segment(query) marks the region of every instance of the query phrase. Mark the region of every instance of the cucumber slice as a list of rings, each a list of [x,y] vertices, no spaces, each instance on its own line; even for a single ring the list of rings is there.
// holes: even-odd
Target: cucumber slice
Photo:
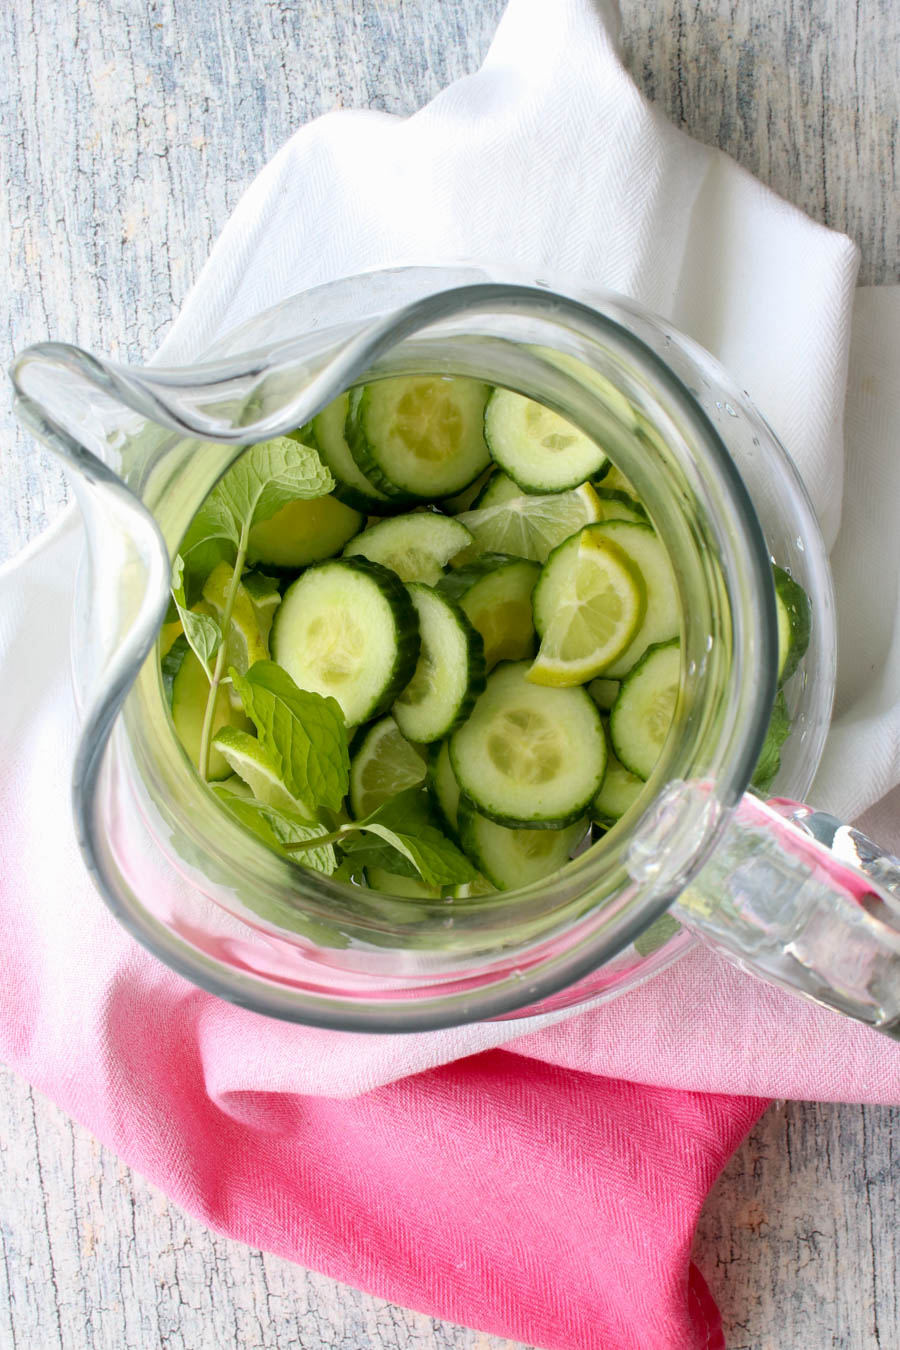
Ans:
[[[607,490],[620,491],[632,499],[639,500],[638,494],[632,484],[615,464],[611,464],[608,470],[603,477],[603,487]]]
[[[629,772],[621,763],[615,754],[610,741],[608,724],[604,723],[604,727],[607,733],[607,766],[602,784],[591,805],[591,815],[593,820],[602,825],[611,827],[629,810],[644,789],[644,780]]]
[[[348,506],[332,493],[321,497],[290,502],[269,518],[252,526],[249,534],[248,563],[285,571],[295,571],[312,563],[334,556],[362,528],[363,518],[360,512]]]
[[[333,495],[350,507],[365,514],[380,515],[389,514],[399,506],[369,480],[356,463],[344,434],[350,399],[349,391],[334,400],[313,419],[311,426],[312,440],[322,461],[331,472],[335,480]],[[294,433],[299,440],[302,433]]]
[[[483,432],[484,409],[490,391],[489,386],[470,379],[435,376],[388,378],[352,391],[345,435],[358,468],[388,497],[410,496],[426,500],[457,494],[483,472],[490,459]]]
[[[534,655],[536,644],[532,615],[532,593],[540,573],[540,566],[535,562],[499,554],[485,554],[475,562],[444,577],[438,585],[439,591],[455,599],[483,639],[486,670],[490,671],[499,661],[525,659]]]
[[[613,750],[620,763],[631,773],[644,780],[649,778],[658,760],[672,725],[681,684],[681,655],[680,642],[676,639],[650,647],[631,673],[623,680],[619,695],[610,715],[610,734]]]
[[[528,677],[533,683],[565,687],[590,680],[616,660],[631,642],[647,610],[644,579],[627,554],[612,541],[587,528],[575,537],[575,553],[565,544],[550,557],[535,590],[535,605],[542,610],[542,620],[547,618],[546,602],[542,605],[540,594],[543,585],[557,594],[557,606],[546,623],[539,651]],[[560,589],[552,574],[558,565],[565,572],[567,585]]]
[[[809,598],[804,589],[781,567],[773,565],[778,633],[778,681],[780,686],[793,675],[809,644],[811,624],[811,608]]]
[[[171,711],[176,734],[195,768],[199,760],[203,726],[210,689],[209,681],[202,665],[184,638],[185,651],[171,682]],[[211,732],[212,736],[225,727],[233,727],[248,732],[253,730],[252,724],[241,709],[233,705],[228,694],[228,685],[218,688],[214,708]],[[234,770],[219,750],[212,746],[209,754],[208,779],[214,782],[229,777]],[[174,646],[165,660],[170,662],[174,651]]]
[[[498,469],[491,475],[482,491],[473,503],[473,509],[479,509],[497,505],[523,495],[523,489],[510,477]]]
[[[411,741],[429,743],[445,737],[467,717],[476,699],[485,687],[484,647],[481,636],[456,604],[426,585],[412,582],[407,589],[418,616],[421,645],[419,660],[412,678],[393,704],[393,715],[402,733]]]
[[[608,521],[589,527],[593,536],[612,541],[628,556],[644,580],[646,591],[646,608],[642,622],[626,650],[607,665],[603,672],[609,678],[620,678],[633,668],[650,645],[675,639],[680,634],[680,609],[674,577],[667,552],[652,527],[647,524],[619,521]],[[568,539],[555,553],[553,568],[546,568],[534,594],[534,617],[536,630],[542,637],[553,615],[563,606],[573,586],[578,553],[578,538]]]
[[[449,515],[454,516],[466,510],[471,509],[481,496],[494,472],[494,465],[490,465],[483,473],[459,493],[442,499],[441,506],[442,511]]]
[[[421,582],[433,587],[440,579],[449,560],[474,542],[471,533],[458,521],[431,511],[423,511],[380,521],[352,539],[344,549],[344,556],[363,556],[393,570],[405,582]]]
[[[387,716],[377,722],[365,732],[351,759],[349,794],[350,807],[355,820],[367,816],[397,794],[422,782],[425,778],[427,767],[425,758],[421,751],[409,743],[400,731],[393,717]]]
[[[470,798],[477,811],[500,824],[537,828],[551,828],[569,825],[583,816],[600,786],[606,763],[606,743],[598,710],[582,688],[550,688],[532,684],[527,680],[528,662],[503,664],[492,673],[467,722],[450,739],[451,763],[462,792]]]
[[[583,818],[562,829],[508,829],[478,813],[464,796],[459,805],[459,833],[462,848],[486,878],[501,890],[517,889],[543,879],[562,868],[570,859],[573,851],[582,840],[587,830],[587,823]]]
[[[286,592],[272,628],[272,657],[287,670],[300,688],[337,699],[349,728],[385,712],[414,674],[420,647],[417,615],[406,589],[393,572],[362,557],[321,562],[310,567]]]
[[[457,839],[457,821],[460,796],[460,790],[451,764],[448,740],[443,742],[438,746],[433,747],[429,762],[427,781],[430,798],[436,814],[443,828],[453,839]]]
[[[599,472],[607,462],[606,451],[576,426],[537,401],[505,389],[496,389],[488,401],[485,411],[485,436],[493,459],[525,492],[550,493],[573,489]]]
[[[427,885],[421,878],[399,875],[377,867],[369,866],[366,870],[369,886],[373,889],[384,894],[407,898],[417,898],[440,899],[442,895],[441,887]]]
[[[594,482],[593,486],[601,506],[601,519],[606,520],[618,519],[640,523],[648,523],[647,513],[639,501],[620,490],[608,489]]]
[[[597,677],[588,686],[588,692],[601,711],[610,711],[613,706],[618,695],[620,685],[618,681],[608,679],[604,677]]]

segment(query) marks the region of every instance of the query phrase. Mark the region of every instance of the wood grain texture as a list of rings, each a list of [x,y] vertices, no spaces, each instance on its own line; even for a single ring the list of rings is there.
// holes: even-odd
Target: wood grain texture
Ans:
[[[243,0],[8,0],[0,9],[0,241],[4,360],[27,343],[53,336],[128,360],[143,360],[159,341],[244,186],[299,123],[338,105],[410,112],[449,81],[477,67],[502,8],[502,0]],[[359,1350],[513,1350],[508,1344],[399,1309],[208,1233],[174,1209],[79,1128],[8,1073],[0,1078],[0,1346],[44,1350],[258,1347]],[[851,234],[862,247],[862,280],[884,282],[900,277],[897,145],[900,8],[890,0],[622,0],[626,58],[640,86],[679,126],[726,151],[814,217]],[[790,1104],[767,1115],[722,1176],[702,1219],[695,1253],[724,1311],[729,1350],[861,1350],[900,1346],[899,1259],[892,1198],[900,1173],[900,1111]],[[26,443],[6,402],[0,408],[0,558],[13,552],[54,515],[67,495],[59,471]]]

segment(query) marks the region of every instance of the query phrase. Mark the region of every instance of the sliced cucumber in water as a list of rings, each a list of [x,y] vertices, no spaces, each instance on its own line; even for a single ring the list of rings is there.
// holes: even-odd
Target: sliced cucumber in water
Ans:
[[[312,563],[334,556],[362,528],[363,518],[360,512],[346,505],[332,494],[290,502],[269,518],[254,525],[249,532],[248,563],[283,571],[296,571]]]
[[[470,379],[436,376],[388,378],[352,391],[345,435],[359,470],[389,497],[408,496],[429,500],[457,494],[483,472],[490,458],[483,431],[484,410],[490,387]]]
[[[433,747],[429,762],[427,781],[430,798],[436,814],[445,832],[455,839],[457,835],[458,812],[460,797],[460,790],[451,764],[448,740],[443,742],[438,746]]]
[[[413,582],[407,588],[418,617],[421,645],[419,659],[413,676],[393,705],[393,714],[402,733],[411,741],[427,743],[444,738],[465,719],[485,684],[484,645],[481,636],[456,604],[427,585]]]
[[[497,388],[489,399],[485,412],[485,436],[493,459],[524,491],[534,493],[552,493],[574,488],[597,474],[606,463],[606,451],[576,426],[542,404],[512,391]]]
[[[331,472],[335,480],[333,495],[349,506],[364,514],[383,515],[402,507],[367,478],[356,463],[345,436],[345,430],[350,400],[349,391],[334,400],[313,419],[311,428],[313,441],[322,461]]]
[[[393,572],[361,557],[323,562],[310,567],[286,592],[272,628],[272,654],[301,688],[337,699],[348,726],[355,726],[386,711],[412,677],[419,657],[420,643],[416,611],[406,589]]]
[[[634,669],[623,681],[610,717],[610,733],[613,749],[620,763],[633,774],[644,780],[650,777],[667,739],[676,709],[681,682],[681,657],[680,644],[677,639],[650,647]]]
[[[809,644],[811,624],[811,608],[809,598],[803,588],[781,567],[773,565],[778,633],[778,681],[780,686],[793,675]]]
[[[421,582],[433,587],[440,580],[450,559],[473,543],[472,535],[460,521],[429,511],[421,511],[379,521],[351,540],[344,549],[344,556],[363,556],[392,570],[405,582]]]
[[[573,851],[585,836],[588,822],[582,819],[562,829],[512,829],[502,826],[478,813],[464,796],[459,805],[459,835],[462,848],[487,879],[501,890],[520,888],[545,878],[562,868],[570,859]]]
[[[441,887],[428,885],[420,878],[396,874],[377,867],[370,866],[366,869],[369,886],[373,889],[384,894],[406,898],[429,899],[440,899],[442,894]]]
[[[608,723],[605,727],[608,737],[608,751],[606,771],[600,788],[591,805],[591,816],[593,820],[602,825],[610,827],[626,814],[645,788],[644,780],[631,773],[621,764],[609,742]]]
[[[499,665],[490,677],[467,722],[450,739],[451,764],[461,789],[478,811],[500,824],[537,828],[563,827],[584,815],[602,780],[606,762],[606,743],[598,710],[582,688],[549,688],[528,683],[528,662]]]
[[[511,478],[500,470],[496,470],[487,481],[482,490],[473,502],[473,509],[479,509],[500,504],[522,495],[523,489]]]
[[[646,512],[640,502],[619,490],[607,489],[602,483],[598,486],[595,480],[593,486],[601,506],[602,520],[609,520],[619,519],[639,523],[649,523]]]
[[[532,593],[540,573],[540,566],[534,562],[501,554],[485,554],[476,561],[445,576],[438,584],[439,591],[456,600],[473,625],[482,636],[486,670],[490,670],[501,661],[526,659],[534,654],[536,645],[532,616]]]
[[[588,686],[588,692],[601,711],[609,712],[613,706],[618,695],[620,685],[619,681],[608,679],[604,677],[598,677],[590,682]]]

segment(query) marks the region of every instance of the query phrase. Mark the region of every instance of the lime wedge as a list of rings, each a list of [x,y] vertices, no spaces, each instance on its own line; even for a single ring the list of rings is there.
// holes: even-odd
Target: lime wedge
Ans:
[[[585,530],[580,537],[567,585],[545,631],[538,654],[526,677],[533,683],[558,687],[580,684],[593,678],[626,649],[638,628],[646,608],[646,591],[642,577],[625,553],[611,541]]]
[[[374,725],[367,733],[352,760],[350,774],[350,804],[355,819],[362,819],[393,796],[424,781],[426,774],[426,761],[422,752],[404,737],[392,716],[386,716]]]
[[[268,659],[269,654],[268,645],[253,601],[243,583],[239,582],[232,610],[229,632],[226,636],[226,669],[233,665],[243,675],[257,660]],[[221,622],[233,576],[233,568],[224,562],[217,565],[209,575],[203,589],[203,599],[213,607]]]
[[[298,812],[306,819],[313,820],[316,814],[289,792],[265,748],[254,736],[245,731],[229,726],[220,729],[213,738],[212,744],[231,768],[250,789],[257,800],[266,805]]]
[[[455,518],[467,527],[483,550],[545,562],[553,549],[584,526],[602,519],[602,510],[596,494],[590,484],[585,483],[575,489],[559,493],[515,496],[482,509],[463,513]]]
[[[242,578],[241,584],[249,596],[255,612],[263,639],[268,641],[275,613],[281,601],[281,596],[278,580],[260,572],[247,572]]]

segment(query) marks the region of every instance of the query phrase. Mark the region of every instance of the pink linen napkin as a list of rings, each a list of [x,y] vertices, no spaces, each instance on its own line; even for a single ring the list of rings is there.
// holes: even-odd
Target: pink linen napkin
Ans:
[[[82,871],[69,821],[68,784],[77,728],[64,663],[80,528],[71,515],[0,573],[0,665],[6,705],[0,735],[0,1055],[184,1207],[224,1232],[409,1305],[554,1350],[706,1349],[723,1345],[714,1308],[688,1258],[695,1220],[711,1182],[770,1095],[900,1101],[900,1046],[755,981],[700,947],[652,983],[600,1008],[538,1024],[508,1022],[405,1038],[342,1036],[268,1021],[197,991],[134,945],[107,914]],[[536,0],[513,0],[484,68],[408,121],[367,114],[331,115],[297,134],[242,201],[166,345],[166,360],[185,360],[251,313],[315,281],[406,256],[503,255],[528,268],[557,267],[618,288],[671,315],[742,377],[798,458],[836,551],[838,598],[853,608],[836,731],[827,753],[816,804],[855,813],[875,804],[900,778],[897,594],[888,592],[900,482],[888,428],[900,426],[900,392],[888,358],[900,315],[897,293],[861,295],[851,353],[847,495],[866,506],[858,525],[881,551],[879,596],[861,584],[853,509],[840,521],[841,411],[854,257],[849,243],[808,222],[719,156],[680,137],[640,99],[619,63],[609,25],[591,0],[561,0],[552,9]],[[885,797],[868,828],[887,843],[898,802]]]

